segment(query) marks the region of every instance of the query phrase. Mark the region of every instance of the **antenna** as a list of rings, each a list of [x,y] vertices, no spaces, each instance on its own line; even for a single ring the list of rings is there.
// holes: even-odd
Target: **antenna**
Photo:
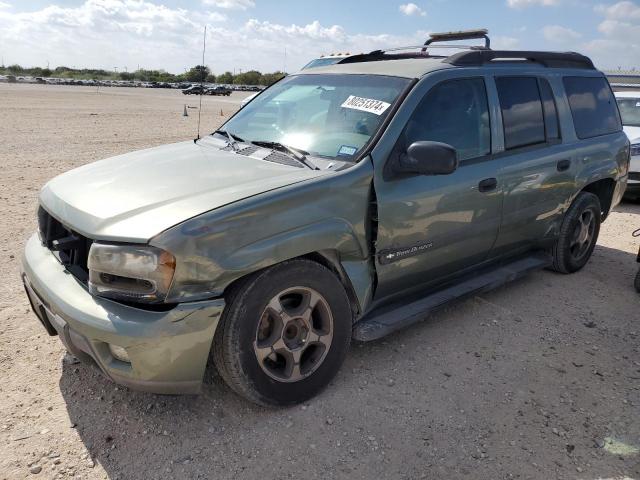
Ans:
[[[206,24],[204,28],[203,41],[202,63],[201,66],[201,86],[199,98],[198,120],[197,127],[197,137],[194,142],[200,139],[200,127],[202,104],[202,97],[204,89],[203,85],[204,81],[205,73],[205,63],[206,39],[206,35],[207,27]]]

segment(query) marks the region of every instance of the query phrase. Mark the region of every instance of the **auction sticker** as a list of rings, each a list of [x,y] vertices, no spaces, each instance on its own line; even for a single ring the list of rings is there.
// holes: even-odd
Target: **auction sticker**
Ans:
[[[376,115],[380,115],[386,111],[390,105],[389,103],[379,100],[365,98],[351,95],[346,100],[340,107],[353,109],[375,114]]]

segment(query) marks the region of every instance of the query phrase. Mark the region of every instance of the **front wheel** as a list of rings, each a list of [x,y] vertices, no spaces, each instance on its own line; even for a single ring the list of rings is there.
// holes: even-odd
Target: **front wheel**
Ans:
[[[312,397],[324,388],[336,374],[347,352],[351,337],[352,317],[349,303],[345,290],[334,274],[323,266],[308,260],[298,259],[285,262],[255,274],[237,286],[227,299],[228,303],[214,336],[213,353],[214,362],[218,371],[228,385],[239,394],[256,403],[267,405],[283,405],[299,403]]]
[[[588,192],[581,192],[576,198],[566,213],[561,226],[559,237],[551,252],[553,259],[552,269],[562,273],[573,273],[583,268],[590,258],[597,242],[601,221],[601,206],[597,196]]]

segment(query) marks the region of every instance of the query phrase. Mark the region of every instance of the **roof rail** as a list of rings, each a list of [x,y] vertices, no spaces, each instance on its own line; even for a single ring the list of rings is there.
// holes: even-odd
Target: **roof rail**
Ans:
[[[475,66],[490,63],[495,60],[524,60],[541,64],[547,67],[562,68],[576,68],[591,69],[595,70],[595,67],[589,58],[576,52],[552,52],[530,51],[505,51],[478,49],[475,49],[455,54],[444,59],[443,62],[458,66]]]
[[[438,42],[455,41],[459,40],[478,39],[483,38],[485,41],[485,49],[490,49],[490,41],[487,29],[475,29],[473,30],[455,31],[451,32],[431,33],[429,39],[425,42],[424,46],[428,46],[434,43]]]

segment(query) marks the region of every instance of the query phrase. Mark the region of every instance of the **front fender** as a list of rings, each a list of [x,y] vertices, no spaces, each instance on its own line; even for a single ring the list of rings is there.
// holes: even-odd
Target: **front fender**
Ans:
[[[167,302],[185,302],[220,296],[229,284],[251,273],[289,259],[323,251],[333,251],[340,264],[341,270],[357,290],[356,295],[361,305],[368,295],[373,276],[369,264],[371,256],[369,250],[369,199],[372,176],[371,161],[364,160],[347,170],[320,177],[257,195],[198,216],[168,230],[153,239],[150,243],[173,253],[177,260],[176,271]]]

